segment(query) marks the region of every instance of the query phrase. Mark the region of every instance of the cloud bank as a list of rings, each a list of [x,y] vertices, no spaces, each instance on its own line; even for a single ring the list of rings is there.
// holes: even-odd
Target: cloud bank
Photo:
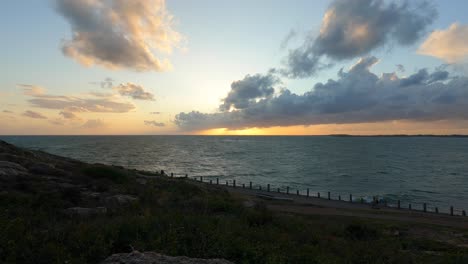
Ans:
[[[24,112],[23,115],[24,116],[35,119],[46,119],[48,118],[40,113],[28,110]]]
[[[163,71],[171,68],[170,62],[166,59],[159,59],[154,52],[169,53],[177,46],[181,39],[181,35],[172,28],[172,17],[165,8],[165,0],[56,0],[56,10],[71,24],[72,38],[63,42],[62,47],[63,54],[74,59],[83,65],[90,66],[96,64],[112,69],[125,68],[141,71]]]
[[[183,130],[200,130],[217,128],[240,129],[255,127],[289,126],[298,125],[366,123],[395,120],[427,121],[468,119],[468,77],[450,77],[447,71],[437,70],[430,72],[425,68],[405,78],[400,78],[394,73],[384,73],[380,77],[370,71],[371,67],[379,61],[374,57],[366,57],[361,59],[348,71],[339,70],[337,79],[315,84],[313,89],[301,95],[293,93],[287,89],[281,89],[276,95],[268,97],[253,97],[247,92],[245,98],[250,101],[247,106],[229,111],[223,111],[225,102],[221,104],[220,111],[215,113],[203,113],[196,111],[179,113],[175,118],[175,123]],[[262,78],[257,78],[259,88],[262,84]],[[251,84],[252,90],[257,90],[256,86]],[[252,77],[246,76],[248,80]]]
[[[464,25],[455,23],[445,30],[437,30],[431,33],[429,36],[419,48],[417,53],[421,54],[435,57],[443,60],[449,63],[455,63],[464,62],[468,61],[468,25]]]
[[[315,37],[309,36],[299,48],[290,50],[285,62],[287,68],[282,73],[291,78],[305,78],[330,65],[330,63],[324,63],[322,59],[326,58],[332,62],[359,57],[387,44],[409,45],[414,43],[421,38],[435,18],[437,13],[435,9],[426,2],[418,1],[403,1],[398,3],[379,0],[335,0],[330,5],[323,18],[319,34]]]
[[[155,121],[151,121],[145,120],[144,123],[145,125],[159,127],[164,127],[165,125],[165,123]]]

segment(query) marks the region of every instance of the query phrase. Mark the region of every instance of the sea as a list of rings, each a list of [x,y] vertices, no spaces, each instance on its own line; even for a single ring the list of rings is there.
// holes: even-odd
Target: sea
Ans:
[[[351,193],[354,200],[361,199],[368,200],[375,196],[394,204],[400,199],[402,207],[407,207],[411,203],[413,208],[421,209],[423,203],[427,203],[429,211],[438,206],[440,212],[447,212],[452,205],[456,211],[468,209],[468,137],[394,137],[306,136],[1,136],[0,139],[28,149],[39,150],[80,160],[85,162],[118,165],[141,170],[154,171],[164,170],[168,174],[173,173],[177,176],[202,177],[206,181],[219,179],[221,184],[235,180],[237,185],[253,183],[254,188],[270,184],[272,190],[284,190],[289,187],[291,193],[295,193],[298,189],[302,195],[309,189],[311,196],[320,192],[323,198],[329,191],[333,199],[348,199]]]

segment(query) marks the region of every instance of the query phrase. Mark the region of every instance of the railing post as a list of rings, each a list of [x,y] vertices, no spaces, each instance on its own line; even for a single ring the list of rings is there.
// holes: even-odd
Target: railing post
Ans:
[[[328,194],[328,200],[331,200],[331,195],[329,191]]]
[[[236,180],[233,180],[233,187],[236,188]]]
[[[401,203],[399,199],[397,202],[397,208],[400,209],[401,207]]]
[[[427,212],[427,206],[425,202],[423,205],[423,211],[426,212]]]
[[[289,194],[289,186],[287,186],[286,189],[286,194]]]
[[[309,192],[309,188],[307,188],[307,197],[309,197],[310,196]]]
[[[453,216],[454,215],[454,211],[453,206],[450,206],[450,215]]]
[[[349,194],[349,202],[352,203],[353,202],[352,198],[352,194]]]
[[[249,188],[252,189],[252,182],[250,180],[249,184]]]
[[[267,184],[267,192],[270,192],[270,184]]]
[[[219,178],[216,178],[216,184],[219,185]]]

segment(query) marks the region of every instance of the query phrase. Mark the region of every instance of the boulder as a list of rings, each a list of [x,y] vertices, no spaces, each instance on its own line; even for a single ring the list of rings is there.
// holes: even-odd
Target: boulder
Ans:
[[[0,177],[6,177],[10,178],[11,177],[15,177],[21,175],[25,175],[27,174],[27,170],[22,166],[16,163],[11,162],[7,161],[0,161]]]
[[[119,195],[115,195],[107,197],[104,200],[105,205],[112,208],[115,208],[127,206],[139,200],[137,199],[139,198],[130,195],[118,194]]]
[[[137,251],[132,251],[134,252],[128,253],[114,254],[103,261],[101,264],[151,264],[155,263],[162,264],[233,264],[232,262],[222,259],[205,259],[182,257],[174,257],[163,255],[153,252],[145,252],[141,253]]]
[[[64,210],[65,214],[71,217],[88,217],[106,214],[107,212],[107,208],[103,207],[90,208],[80,207],[72,207]]]
[[[31,173],[43,175],[52,175],[56,176],[65,174],[64,172],[58,169],[57,169],[52,165],[45,163],[35,163],[30,166],[29,165],[29,170]]]

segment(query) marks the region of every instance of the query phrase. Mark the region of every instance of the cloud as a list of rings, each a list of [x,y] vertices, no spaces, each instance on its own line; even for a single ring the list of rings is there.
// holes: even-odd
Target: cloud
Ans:
[[[130,83],[124,83],[112,88],[116,91],[121,95],[123,96],[127,96],[137,100],[142,100],[155,101],[154,96],[152,93],[146,92],[142,86],[136,84]]]
[[[82,119],[77,116],[77,115],[70,111],[62,111],[58,114],[61,115],[64,119],[75,120],[80,120]]]
[[[106,125],[102,120],[98,119],[89,119],[91,120],[87,120],[81,127],[85,129],[93,129],[105,127]]]
[[[259,99],[267,98],[273,95],[274,91],[273,85],[277,84],[280,82],[277,78],[270,74],[264,75],[257,74],[252,76],[248,75],[242,80],[236,81],[231,84],[231,90],[227,96],[223,101],[225,102],[220,106],[220,110],[224,111],[228,111],[232,108],[237,109],[243,109],[248,107],[252,103]]]
[[[142,71],[163,71],[168,69],[172,66],[167,59],[158,59],[154,51],[162,53],[169,53],[176,47],[182,38],[180,34],[172,29],[172,15],[167,12],[164,0],[56,0],[56,10],[70,23],[72,32],[72,39],[65,41],[62,45],[63,54],[70,57],[87,66],[98,64],[111,69],[126,68]]]
[[[4,110],[1,112],[5,113],[10,114],[14,113],[12,111],[8,110]]]
[[[46,119],[48,118],[40,113],[28,110],[24,112],[23,115],[24,116],[36,119]]]
[[[160,112],[150,112],[150,114],[154,115],[158,115],[162,113]]]
[[[294,30],[290,30],[283,40],[282,41],[280,45],[280,49],[282,50],[286,48],[291,40],[295,38],[297,36],[297,32]]]
[[[443,60],[449,63],[467,62],[468,56],[468,25],[464,25],[455,23],[445,30],[437,30],[431,33],[418,49],[418,53],[421,54],[435,57]]]
[[[23,93],[26,95],[31,96],[40,96],[44,94],[45,94],[45,88],[44,88],[40,86],[28,84],[18,84],[16,85],[22,89],[23,89]]]
[[[145,120],[144,123],[145,125],[159,127],[164,127],[165,125],[165,123],[154,121],[149,121]]]
[[[301,78],[308,77],[322,69],[328,67],[330,63],[324,63],[322,59],[326,58],[333,62],[353,58],[367,54],[372,51],[387,44],[409,45],[414,43],[426,33],[427,28],[434,20],[437,14],[435,9],[426,2],[417,1],[405,1],[398,3],[379,0],[336,0],[331,3],[324,15],[318,36],[314,37],[309,36],[299,48],[290,50],[285,62],[287,67],[282,73],[291,78]]]
[[[331,79],[324,83],[316,83],[313,89],[303,94],[296,94],[287,89],[283,89],[273,96],[249,103],[247,107],[231,111],[221,111],[214,113],[203,113],[196,111],[179,113],[174,120],[181,130],[200,130],[216,128],[241,129],[245,128],[302,125],[364,123],[394,120],[427,121],[444,120],[468,120],[468,77],[449,77],[447,72],[436,70],[432,72],[422,70],[405,78],[400,78],[394,73],[385,73],[380,76],[376,75],[369,70],[379,61],[373,57],[361,58],[347,73],[343,69],[338,72],[338,79]]]

